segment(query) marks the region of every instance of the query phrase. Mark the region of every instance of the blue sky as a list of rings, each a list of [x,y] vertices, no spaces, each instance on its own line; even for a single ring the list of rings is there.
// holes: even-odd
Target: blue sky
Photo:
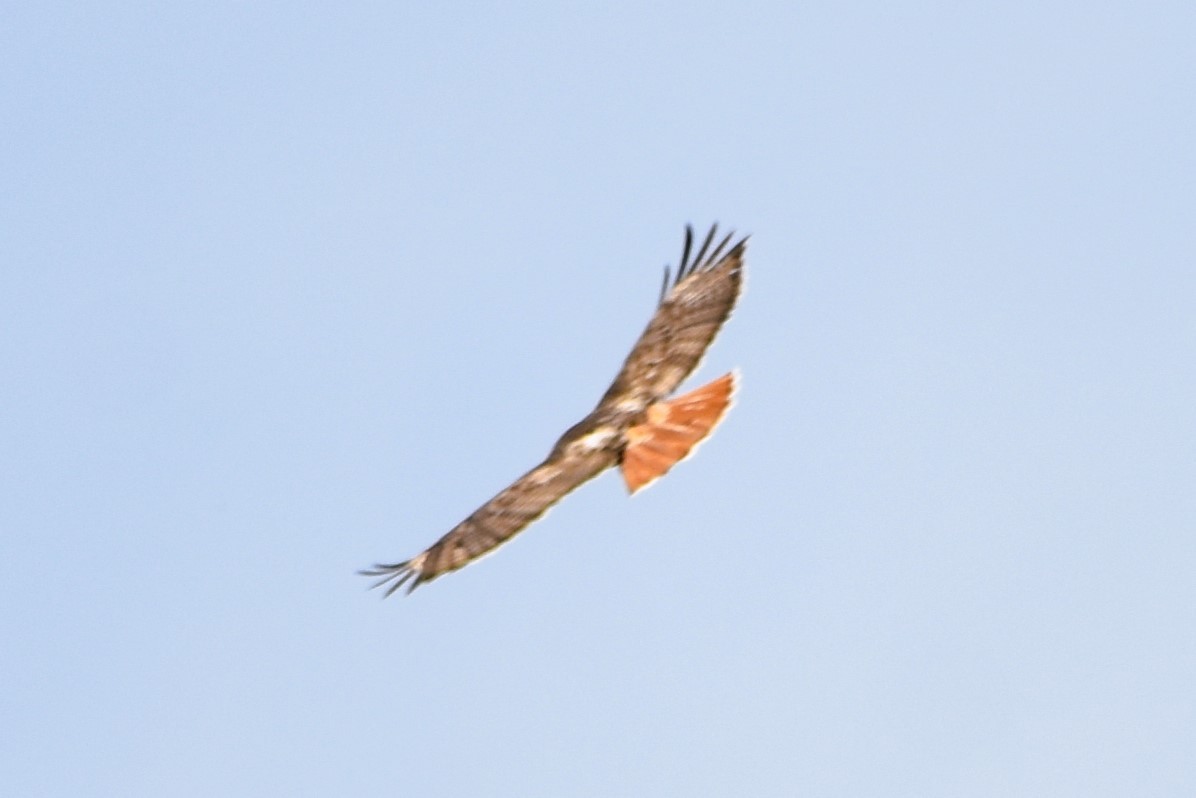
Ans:
[[[0,331],[0,777],[10,795],[689,795],[1180,795],[1196,785],[1196,585],[1196,320],[1195,10],[1179,3],[471,4],[28,4],[8,10],[0,30]],[[588,485],[495,556],[401,600],[379,601],[355,569],[416,554],[538,459],[598,398],[651,313],[663,264],[677,260],[683,225],[717,222],[751,234],[746,296],[691,385],[740,367],[744,383],[735,409],[700,454],[630,501],[614,474]]]

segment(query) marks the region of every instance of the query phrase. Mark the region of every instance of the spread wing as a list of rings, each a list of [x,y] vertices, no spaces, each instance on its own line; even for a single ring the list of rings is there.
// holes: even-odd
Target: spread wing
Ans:
[[[553,456],[520,478],[477,510],[428,549],[408,561],[392,564],[381,564],[359,573],[368,576],[381,577],[374,587],[390,583],[385,595],[390,595],[409,582],[407,593],[443,574],[459,569],[491,552],[528,526],[571,491],[617,462],[617,452],[613,450],[590,449],[569,451]]]
[[[671,394],[695,368],[734,307],[741,289],[744,254],[747,238],[742,238],[727,250],[734,233],[729,233],[712,248],[717,229],[717,225],[711,227],[692,262],[690,258],[694,238],[692,227],[687,226],[683,255],[673,280],[667,266],[658,309],[632,350],[600,404],[630,402],[646,406]]]

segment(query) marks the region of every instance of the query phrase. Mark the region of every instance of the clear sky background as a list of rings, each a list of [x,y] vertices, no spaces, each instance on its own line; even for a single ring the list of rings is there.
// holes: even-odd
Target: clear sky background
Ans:
[[[515,795],[530,796],[1181,796],[1196,791],[1196,53],[1196,8],[1190,3],[348,4],[11,4],[0,26],[0,790],[7,796]],[[751,232],[746,295],[691,386],[741,367],[739,403],[700,454],[630,501],[613,473],[585,487],[495,556],[400,599],[381,601],[355,569],[416,554],[536,461],[599,397],[654,308],[662,266],[678,258],[684,223]]]

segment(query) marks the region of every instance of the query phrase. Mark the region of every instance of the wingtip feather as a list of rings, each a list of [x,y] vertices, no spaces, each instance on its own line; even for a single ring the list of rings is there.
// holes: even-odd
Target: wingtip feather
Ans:
[[[382,577],[369,586],[370,591],[389,584],[383,595],[383,599],[389,597],[399,590],[406,584],[408,595],[420,584],[427,581],[421,569],[421,558],[417,557],[411,560],[398,563],[386,564],[376,564],[372,569],[362,569],[356,572],[360,575],[370,577]]]

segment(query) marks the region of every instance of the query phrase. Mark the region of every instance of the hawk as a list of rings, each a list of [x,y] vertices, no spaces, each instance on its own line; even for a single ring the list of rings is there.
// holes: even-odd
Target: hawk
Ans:
[[[733,232],[715,243],[717,224],[710,229],[692,260],[693,230],[687,225],[682,258],[674,276],[666,265],[658,308],[613,382],[593,411],[562,435],[545,460],[495,496],[421,554],[403,562],[376,565],[360,574],[379,578],[372,587],[387,586],[386,597],[408,584],[407,592],[485,556],[531,524],[571,491],[609,468],[619,466],[627,488],[632,495],[666,473],[711,433],[730,405],[736,379],[734,371],[679,397],[668,398],[696,367],[734,307],[741,290],[747,236],[732,244]]]

